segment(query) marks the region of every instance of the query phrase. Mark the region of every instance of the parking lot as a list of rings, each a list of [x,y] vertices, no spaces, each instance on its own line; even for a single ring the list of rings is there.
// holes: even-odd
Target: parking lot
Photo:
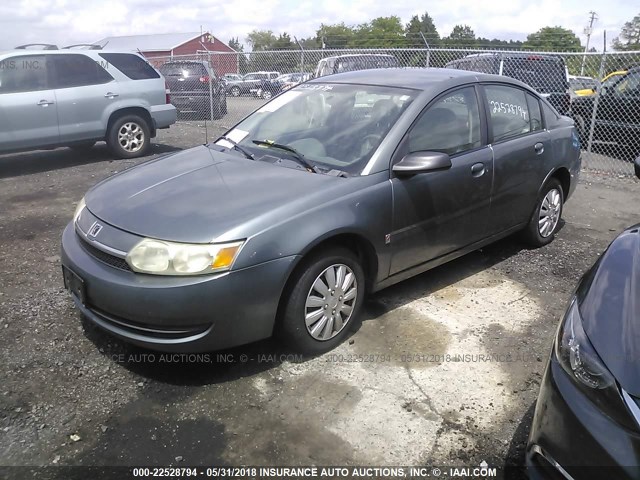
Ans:
[[[477,465],[484,461],[493,467],[520,464],[538,387],[558,320],[578,279],[622,228],[639,222],[640,185],[632,180],[586,173],[564,212],[565,222],[552,245],[531,251],[511,237],[371,296],[366,305],[364,319],[348,341],[328,354],[308,359],[291,354],[273,340],[223,352],[186,356],[144,351],[119,342],[83,322],[62,284],[59,248],[61,233],[86,189],[110,175],[162,154],[206,142],[232,125],[228,117],[215,122],[182,122],[158,134],[150,156],[134,160],[113,160],[105,146],[99,143],[88,156],[66,149],[0,156],[0,350],[0,457],[4,465]],[[248,113],[262,104],[257,98],[229,98],[230,111]]]

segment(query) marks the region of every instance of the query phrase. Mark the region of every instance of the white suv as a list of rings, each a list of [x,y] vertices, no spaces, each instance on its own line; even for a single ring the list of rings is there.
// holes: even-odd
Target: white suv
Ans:
[[[171,105],[164,78],[138,54],[98,50],[83,50],[55,49],[37,50],[18,49],[0,53],[0,153],[68,146],[75,149],[89,149],[98,141],[105,141],[118,158],[131,158],[144,155],[148,149],[157,129],[167,128],[176,121],[176,108]]]

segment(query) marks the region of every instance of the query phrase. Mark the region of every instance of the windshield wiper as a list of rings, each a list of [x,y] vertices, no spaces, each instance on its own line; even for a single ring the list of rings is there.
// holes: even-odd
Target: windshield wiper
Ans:
[[[290,146],[283,144],[276,143],[272,141],[264,140],[251,140],[254,144],[271,148],[276,148],[290,152],[297,161],[308,170],[314,173],[320,173],[317,167],[307,161],[303,154],[298,151],[294,148]]]
[[[251,153],[242,147],[236,142],[230,138],[226,136],[221,136],[218,140],[222,139],[232,144],[233,148],[234,148],[244,154],[246,158],[253,160],[255,160],[255,156]]]

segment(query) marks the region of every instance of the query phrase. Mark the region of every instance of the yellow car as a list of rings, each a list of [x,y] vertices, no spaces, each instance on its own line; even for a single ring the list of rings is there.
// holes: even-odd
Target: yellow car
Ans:
[[[617,80],[620,76],[624,75],[628,72],[625,70],[621,70],[619,71],[615,71],[610,73],[603,78],[601,82],[601,86],[607,87]],[[576,90],[574,91],[575,95],[580,96],[589,96],[595,93],[595,88],[583,88],[585,89]]]

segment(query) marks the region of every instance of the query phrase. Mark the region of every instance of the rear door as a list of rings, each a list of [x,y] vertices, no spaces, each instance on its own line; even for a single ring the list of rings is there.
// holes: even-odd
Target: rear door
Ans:
[[[494,156],[494,169],[489,226],[490,234],[497,234],[528,221],[533,211],[537,196],[546,172],[546,167],[552,156],[550,133],[543,128],[540,104],[536,96],[516,86],[503,84],[485,84],[483,87],[489,122],[489,136]]]
[[[55,88],[58,105],[58,117],[61,143],[104,138],[106,124],[111,108],[111,104],[117,102],[120,92],[119,85],[109,73],[99,64],[94,60],[82,54],[69,54],[50,55],[53,68],[53,81]]]
[[[59,135],[56,98],[55,91],[51,88],[49,74],[50,69],[48,56],[42,55],[19,55],[0,61],[0,149],[4,151],[33,148],[57,144],[59,140]]]

